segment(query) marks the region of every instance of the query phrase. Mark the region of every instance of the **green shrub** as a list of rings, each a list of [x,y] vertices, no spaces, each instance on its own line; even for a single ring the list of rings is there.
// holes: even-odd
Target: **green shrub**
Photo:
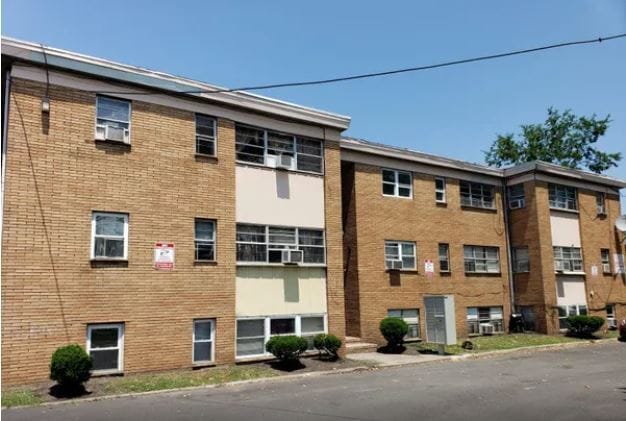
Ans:
[[[592,337],[594,332],[598,331],[604,325],[604,321],[603,317],[583,315],[576,316],[571,316],[567,318],[568,330],[568,335],[581,338],[587,338]]]
[[[307,350],[308,344],[306,340],[298,336],[274,336],[266,343],[266,350],[271,353],[277,358],[283,362],[293,362],[298,360],[301,354]]]
[[[338,351],[341,347],[342,341],[334,335],[330,334],[320,334],[315,336],[313,342],[314,347],[320,351],[325,353],[329,356],[333,358],[338,358]]]
[[[50,367],[50,379],[57,381],[60,386],[71,388],[75,388],[90,379],[92,366],[92,358],[77,344],[59,347],[52,355]]]
[[[380,331],[383,336],[387,341],[389,348],[396,348],[401,346],[408,331],[408,324],[403,320],[398,318],[388,317],[380,321]]]

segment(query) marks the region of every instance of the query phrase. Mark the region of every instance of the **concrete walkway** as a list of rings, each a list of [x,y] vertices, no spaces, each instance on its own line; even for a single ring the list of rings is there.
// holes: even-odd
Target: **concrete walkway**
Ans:
[[[403,365],[424,363],[434,361],[450,359],[450,356],[433,354],[408,355],[402,354],[387,354],[375,352],[366,352],[362,353],[347,354],[346,358],[351,360],[363,362],[369,364],[373,363],[381,367],[386,367]]]

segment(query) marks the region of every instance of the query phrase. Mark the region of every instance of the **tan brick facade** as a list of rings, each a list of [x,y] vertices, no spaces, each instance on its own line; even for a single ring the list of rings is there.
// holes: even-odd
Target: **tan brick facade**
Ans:
[[[467,307],[492,306],[503,307],[506,325],[510,312],[508,286],[506,240],[500,188],[496,189],[496,210],[488,210],[460,207],[459,179],[447,178],[447,205],[435,203],[435,177],[413,172],[413,199],[382,196],[381,168],[372,165],[344,163],[344,184],[354,183],[344,186],[344,205],[346,254],[350,256],[346,277],[346,311],[348,334],[379,342],[383,341],[378,328],[380,320],[386,317],[389,309],[420,309],[420,335],[424,338],[424,294],[453,294],[455,298],[457,336],[467,337]],[[464,274],[463,245],[495,246],[499,248],[501,274],[474,275]],[[398,274],[385,271],[384,240],[398,240],[415,242],[417,249],[417,271],[402,271]],[[438,243],[449,243],[451,271],[447,274],[439,272]],[[424,272],[424,259],[435,261],[435,275],[429,278]]]

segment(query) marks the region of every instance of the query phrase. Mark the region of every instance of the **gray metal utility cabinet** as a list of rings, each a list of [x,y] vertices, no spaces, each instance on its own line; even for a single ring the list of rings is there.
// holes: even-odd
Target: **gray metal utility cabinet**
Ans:
[[[456,336],[455,313],[454,295],[433,295],[433,296],[424,296],[426,320],[426,341],[430,343],[434,343],[442,345],[454,345],[457,343]]]

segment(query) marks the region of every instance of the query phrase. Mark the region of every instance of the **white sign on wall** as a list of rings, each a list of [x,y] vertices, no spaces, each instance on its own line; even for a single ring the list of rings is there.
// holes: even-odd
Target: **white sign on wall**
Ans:
[[[174,268],[175,252],[175,248],[173,243],[157,242],[154,249],[154,268],[158,270],[171,270]]]
[[[598,266],[596,265],[592,265],[591,268],[591,275],[594,277],[598,276]]]
[[[624,255],[620,253],[614,253],[614,267],[617,275],[618,274],[623,274],[624,272]]]
[[[424,261],[424,266],[425,274],[428,276],[433,276],[434,272],[434,264],[432,260],[428,259]]]

